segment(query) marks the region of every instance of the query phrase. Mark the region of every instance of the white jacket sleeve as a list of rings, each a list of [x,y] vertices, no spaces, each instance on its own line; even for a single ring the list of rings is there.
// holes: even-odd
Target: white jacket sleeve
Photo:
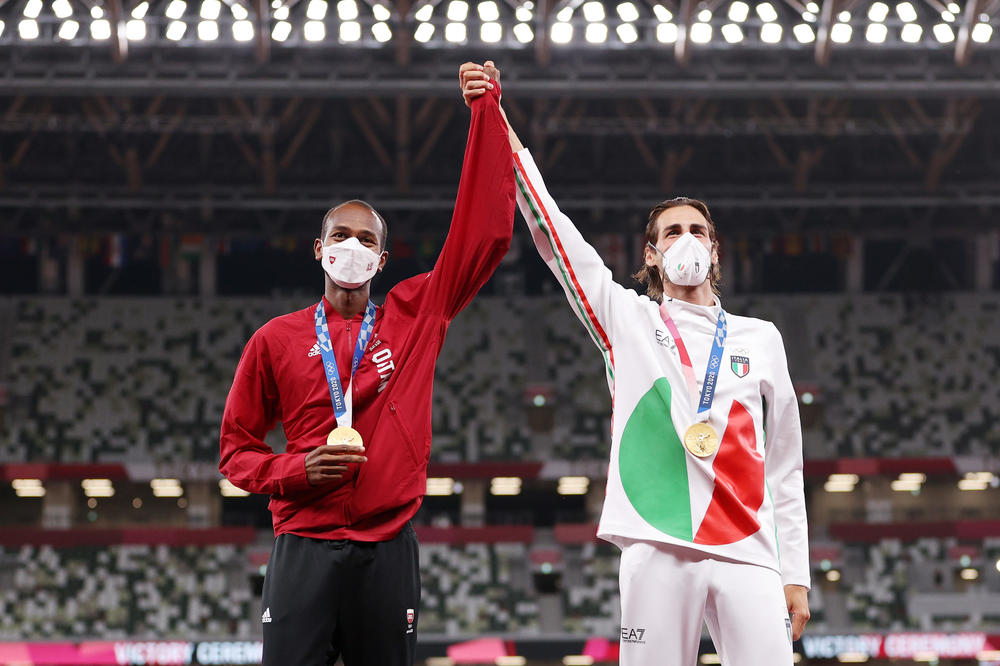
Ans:
[[[771,347],[773,368],[769,376],[773,378],[773,385],[765,382],[762,387],[767,409],[765,416],[765,470],[766,480],[774,503],[782,582],[810,587],[807,520],[803,481],[802,435],[796,395],[789,375],[783,341],[777,329],[772,327],[774,333]]]
[[[571,307],[606,358],[610,375],[613,376],[611,351],[614,340],[615,311],[622,301],[636,294],[614,282],[612,274],[593,247],[589,245],[567,216],[561,212],[548,192],[528,150],[524,149],[514,155],[517,203],[527,223],[538,252],[563,287]]]

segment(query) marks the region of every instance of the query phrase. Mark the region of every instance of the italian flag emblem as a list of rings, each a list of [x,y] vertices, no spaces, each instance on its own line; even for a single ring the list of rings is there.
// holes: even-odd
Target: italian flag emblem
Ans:
[[[741,378],[746,376],[749,372],[749,358],[745,356],[741,356],[731,355],[731,369],[736,375],[736,376]]]

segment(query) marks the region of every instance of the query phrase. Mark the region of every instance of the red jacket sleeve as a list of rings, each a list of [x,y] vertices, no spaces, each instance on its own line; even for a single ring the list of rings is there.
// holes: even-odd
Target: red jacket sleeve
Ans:
[[[248,492],[281,495],[297,490],[309,488],[305,470],[304,453],[288,454],[275,454],[263,439],[280,418],[280,408],[269,348],[261,329],[248,342],[238,365],[232,387],[226,401],[221,427],[220,444],[220,471],[236,486]]]
[[[450,321],[467,305],[492,274],[510,246],[514,213],[514,186],[513,163],[506,124],[499,110],[500,86],[472,101],[471,121],[457,198],[449,232],[434,268],[428,276],[422,301],[424,310],[441,314]]]

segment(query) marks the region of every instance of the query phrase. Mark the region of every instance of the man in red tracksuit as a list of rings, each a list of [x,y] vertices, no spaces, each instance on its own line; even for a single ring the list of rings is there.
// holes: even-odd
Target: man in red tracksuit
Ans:
[[[420,592],[416,537],[409,522],[423,501],[431,442],[432,387],[435,365],[449,324],[492,274],[511,242],[514,200],[513,168],[507,126],[499,111],[499,85],[474,103],[459,190],[449,233],[432,272],[404,280],[388,292],[383,307],[369,305],[370,276],[385,264],[386,222],[367,204],[353,200],[328,212],[314,253],[327,272],[323,304],[272,319],[254,334],[245,347],[226,404],[221,427],[221,472],[235,485],[250,492],[270,494],[275,541],[263,587],[262,614],[265,666],[332,663],[341,655],[347,666],[390,666],[413,664]],[[281,420],[288,441],[285,453],[275,454],[263,438]],[[336,443],[345,432],[363,442],[363,449]]]

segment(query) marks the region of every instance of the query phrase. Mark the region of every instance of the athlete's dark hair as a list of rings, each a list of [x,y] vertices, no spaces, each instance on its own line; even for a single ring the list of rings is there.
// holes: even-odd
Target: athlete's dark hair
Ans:
[[[705,218],[708,224],[709,236],[713,248],[718,248],[718,242],[714,223],[707,205],[702,201],[686,197],[677,197],[659,202],[650,212],[645,230],[643,250],[642,255],[644,259],[648,242],[656,246],[659,230],[657,222],[660,214],[671,208],[686,206],[692,207],[699,211]],[[645,285],[647,294],[652,300],[661,301],[663,294],[663,277],[659,266],[647,266],[644,260],[642,266],[632,277],[639,282]],[[721,282],[721,271],[718,264],[713,264],[708,275],[713,292],[718,295]]]
[[[337,205],[327,211],[323,218],[321,226],[320,239],[324,240],[328,221],[337,210],[348,205],[360,206],[370,211],[379,220],[381,227],[381,250],[387,249],[388,230],[386,221],[376,209],[369,203],[359,199],[352,199]]]

